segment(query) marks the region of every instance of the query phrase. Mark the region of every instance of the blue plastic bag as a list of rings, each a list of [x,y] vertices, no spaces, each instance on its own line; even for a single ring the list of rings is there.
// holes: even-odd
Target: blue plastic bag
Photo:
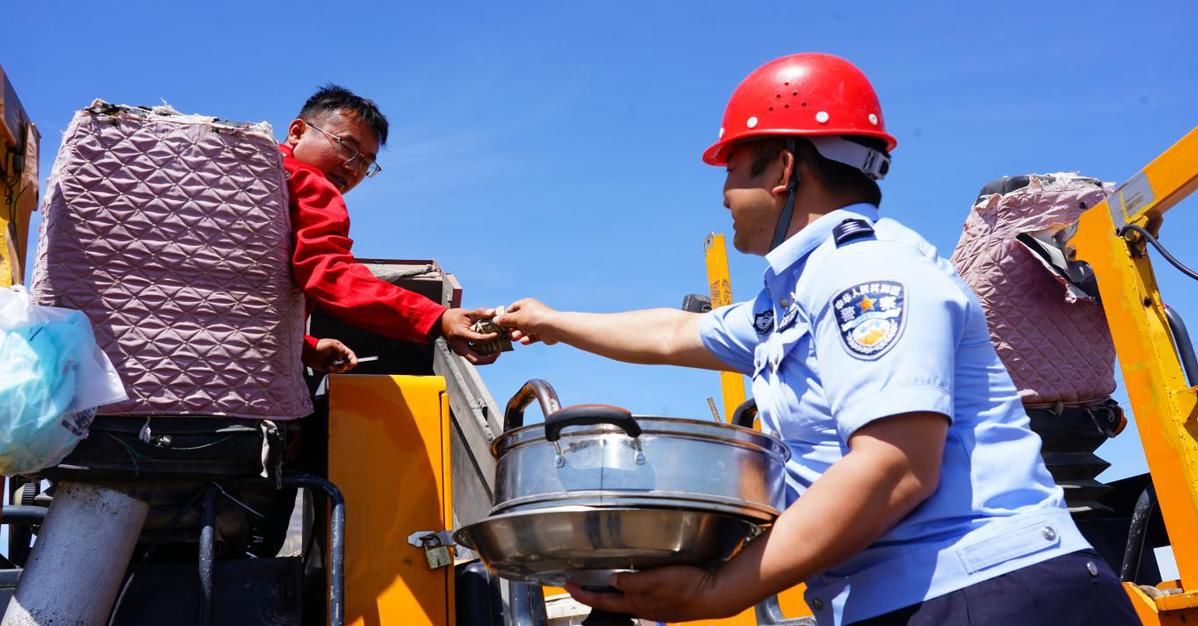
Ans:
[[[89,319],[80,311],[36,305],[23,287],[0,289],[0,474],[15,474],[35,472],[58,463],[85,437],[97,407],[128,398],[119,378],[108,357],[97,347]]]

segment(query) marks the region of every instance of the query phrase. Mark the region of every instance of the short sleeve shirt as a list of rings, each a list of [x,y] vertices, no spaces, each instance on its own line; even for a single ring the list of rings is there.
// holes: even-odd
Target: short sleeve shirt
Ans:
[[[808,601],[822,624],[861,619],[906,606],[1047,558],[1086,547],[1064,508],[1063,496],[1039,458],[1040,440],[1030,429],[1015,388],[991,344],[983,310],[974,295],[929,243],[893,219],[878,219],[876,207],[859,203],[823,216],[768,254],[763,288],[755,299],[711,311],[701,320],[700,333],[705,347],[734,370],[749,374],[764,429],[782,438],[792,452],[787,469],[788,505],[846,453],[853,433],[876,420],[909,412],[935,412],[950,419],[939,490],[862,553],[808,581]],[[872,225],[873,233],[838,245],[832,236],[837,224],[854,218]],[[943,556],[969,547],[975,539],[1000,556],[983,561]],[[1031,524],[1023,530],[1004,535],[1001,526]],[[1006,536],[994,545],[987,533]],[[1041,538],[1052,533],[1051,546]]]

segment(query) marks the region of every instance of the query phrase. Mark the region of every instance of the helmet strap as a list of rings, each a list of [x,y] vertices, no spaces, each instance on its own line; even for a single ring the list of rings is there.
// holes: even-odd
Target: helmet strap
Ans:
[[[787,198],[776,225],[772,242],[769,249],[771,251],[778,247],[785,240],[793,214],[796,192],[799,180],[798,167],[799,159],[795,139],[787,137],[786,142],[786,149],[792,156],[792,171],[787,183]]]
[[[816,136],[807,138],[822,157],[856,168],[872,180],[882,180],[889,171],[890,163],[890,157],[884,153],[839,136]]]

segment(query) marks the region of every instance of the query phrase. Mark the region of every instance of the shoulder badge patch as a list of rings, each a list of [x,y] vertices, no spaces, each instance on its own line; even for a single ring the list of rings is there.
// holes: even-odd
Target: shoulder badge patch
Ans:
[[[870,360],[878,358],[893,346],[903,331],[905,319],[905,290],[901,283],[890,281],[860,283],[839,293],[832,301],[844,346],[851,355],[859,359]]]
[[[772,309],[767,309],[755,315],[754,322],[754,326],[755,330],[759,336],[767,336],[773,329],[773,325],[774,313]]]

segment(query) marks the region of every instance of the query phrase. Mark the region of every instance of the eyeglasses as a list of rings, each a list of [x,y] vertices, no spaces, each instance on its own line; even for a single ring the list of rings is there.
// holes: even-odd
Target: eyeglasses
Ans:
[[[333,143],[339,155],[345,159],[345,164],[360,171],[364,170],[366,178],[374,177],[381,172],[381,168],[374,160],[369,160],[356,149],[346,143],[342,138],[327,131],[305,120],[305,124],[321,133]]]

